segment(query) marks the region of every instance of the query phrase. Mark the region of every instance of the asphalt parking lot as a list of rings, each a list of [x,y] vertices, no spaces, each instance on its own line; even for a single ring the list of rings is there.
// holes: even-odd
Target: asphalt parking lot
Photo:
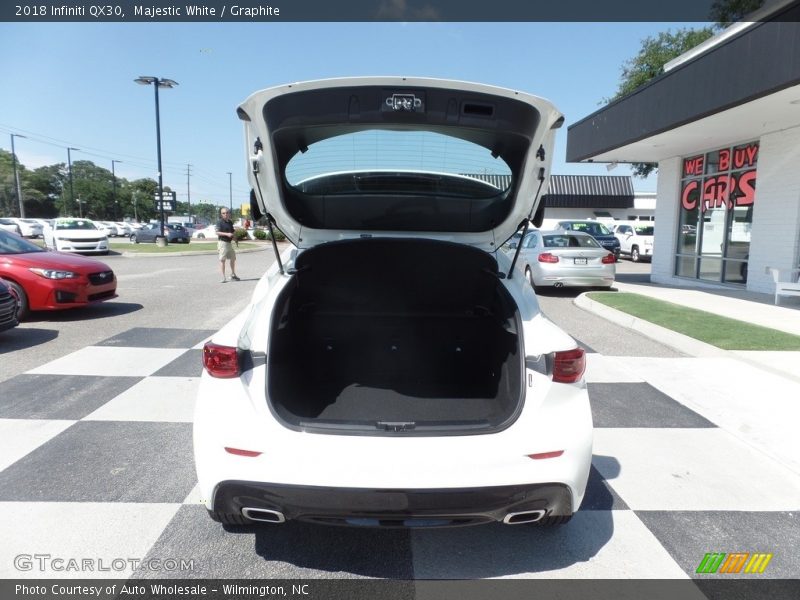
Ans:
[[[564,290],[540,295],[544,313],[574,336],[589,351],[587,377],[596,430],[593,467],[583,507],[568,525],[557,529],[496,525],[444,530],[385,530],[337,528],[294,523],[276,527],[225,528],[210,520],[196,493],[191,448],[192,397],[200,372],[198,345],[246,305],[250,291],[274,258],[268,249],[240,255],[236,267],[243,281],[220,284],[215,256],[104,257],[117,274],[119,299],[83,310],[39,315],[4,335],[0,343],[0,508],[0,527],[6,542],[0,550],[0,577],[156,577],[440,580],[496,578],[532,579],[571,578],[709,579],[694,572],[707,552],[757,552],[774,554],[765,573],[746,577],[795,578],[799,575],[797,511],[800,507],[800,475],[748,446],[691,406],[694,395],[736,394],[739,378],[752,376],[735,363],[687,357],[573,306],[576,291]],[[131,568],[120,573],[20,571],[14,558],[35,551],[60,556],[179,558],[190,562],[192,568],[168,573]],[[622,261],[618,268],[620,278],[646,277],[650,266]],[[761,378],[766,389],[782,389],[779,378]]]

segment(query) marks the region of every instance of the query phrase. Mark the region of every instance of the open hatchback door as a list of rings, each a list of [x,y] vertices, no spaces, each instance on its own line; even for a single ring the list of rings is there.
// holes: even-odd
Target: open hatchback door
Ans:
[[[516,231],[524,219],[533,217],[547,187],[555,129],[563,123],[563,117],[548,101],[525,93],[480,84],[433,79],[396,77],[368,77],[325,80],[285,85],[253,93],[237,110],[244,126],[255,215],[268,213],[295,247],[308,248],[324,242],[370,236],[412,236],[451,241],[493,251]]]

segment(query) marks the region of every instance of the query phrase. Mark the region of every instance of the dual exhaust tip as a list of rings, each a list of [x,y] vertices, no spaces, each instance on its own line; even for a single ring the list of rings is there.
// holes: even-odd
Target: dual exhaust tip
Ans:
[[[268,509],[250,507],[246,507],[241,510],[243,516],[249,520],[276,524],[280,524],[286,521],[285,516],[282,512]],[[510,525],[533,523],[542,519],[546,515],[546,510],[535,510],[531,511],[526,511],[510,513],[504,517],[503,523]]]
[[[510,513],[503,519],[503,523],[510,525],[534,523],[542,519],[546,515],[546,510],[538,510],[527,511]]]

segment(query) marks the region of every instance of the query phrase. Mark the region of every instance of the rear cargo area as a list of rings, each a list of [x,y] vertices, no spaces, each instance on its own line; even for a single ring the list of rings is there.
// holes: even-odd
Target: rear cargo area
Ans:
[[[519,346],[518,317],[513,301],[501,285],[492,255],[460,245],[426,240],[366,239],[323,244],[300,254],[295,266],[297,271],[279,299],[273,317],[268,357],[268,397],[274,412],[290,426],[327,428],[365,432],[483,432],[501,427],[514,419],[520,407],[524,366]]]

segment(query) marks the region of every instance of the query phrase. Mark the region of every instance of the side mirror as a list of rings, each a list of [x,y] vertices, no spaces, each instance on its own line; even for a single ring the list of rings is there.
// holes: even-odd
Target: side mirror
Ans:
[[[511,249],[516,249],[518,245],[516,242],[510,242],[508,246]]]

